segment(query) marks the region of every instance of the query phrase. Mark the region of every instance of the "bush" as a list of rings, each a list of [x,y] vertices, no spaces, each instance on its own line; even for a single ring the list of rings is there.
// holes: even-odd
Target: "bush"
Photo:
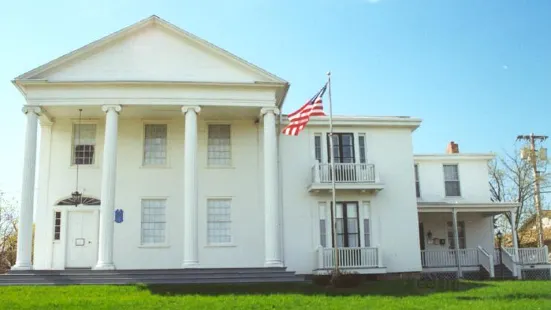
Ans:
[[[359,286],[363,281],[363,275],[356,272],[346,272],[340,271],[338,272],[333,272],[330,281],[332,286],[336,288],[350,288]]]
[[[319,275],[313,275],[312,279],[312,283],[315,285],[322,286],[327,286],[331,284],[331,274],[321,274]]]

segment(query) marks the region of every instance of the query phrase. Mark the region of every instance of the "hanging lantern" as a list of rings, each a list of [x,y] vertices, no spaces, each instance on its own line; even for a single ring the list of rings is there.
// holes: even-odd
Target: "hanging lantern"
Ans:
[[[78,192],[79,191],[75,191],[71,193],[71,196],[75,206],[77,206],[82,203],[82,193]]]

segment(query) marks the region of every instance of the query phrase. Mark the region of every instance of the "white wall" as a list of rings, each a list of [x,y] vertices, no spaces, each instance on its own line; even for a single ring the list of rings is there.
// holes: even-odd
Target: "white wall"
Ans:
[[[493,253],[493,221],[491,216],[485,216],[481,213],[466,213],[458,212],[457,220],[465,222],[465,234],[466,248],[475,248],[480,245],[489,253]],[[448,250],[450,245],[448,241],[447,228],[447,222],[452,222],[452,212],[448,213],[419,213],[419,221],[423,223],[425,239],[425,250]],[[428,244],[426,235],[430,230],[433,238],[445,239],[447,243],[443,246],[434,244]]]
[[[487,159],[472,159],[467,157],[449,156],[448,158],[444,155],[434,159],[422,159],[416,158],[415,161],[418,166],[420,185],[420,201],[434,202],[447,201],[474,202],[490,202],[490,197]],[[445,197],[443,164],[457,164],[459,171],[461,197]]]

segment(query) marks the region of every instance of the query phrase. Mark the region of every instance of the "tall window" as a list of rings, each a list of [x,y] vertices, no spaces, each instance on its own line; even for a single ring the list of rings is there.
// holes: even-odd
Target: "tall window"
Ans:
[[[337,202],[336,207],[337,245],[339,247],[359,247],[360,245],[359,218],[358,215],[358,202]]]
[[[369,209],[370,207],[369,202],[363,202],[363,220],[364,240],[364,246],[366,247],[370,247],[371,245],[371,225],[369,216],[370,214]]]
[[[415,164],[414,167],[415,178],[416,192],[416,197],[419,198],[420,196],[420,184],[419,177],[418,164]]]
[[[319,210],[319,219],[320,239],[320,245],[323,247],[327,247],[327,231],[326,224],[327,226],[326,214],[327,210],[326,209],[326,203],[324,202],[319,202],[318,206]]]
[[[322,150],[321,143],[321,136],[320,134],[316,134],[314,137],[315,147],[315,158],[320,164],[322,161],[322,155],[321,148]]]
[[[82,165],[90,165],[94,164],[95,160],[96,132],[96,124],[73,124],[73,154],[72,163]]]
[[[231,126],[229,125],[212,124],[208,126],[208,166],[231,166]]]
[[[141,203],[142,214],[141,225],[141,244],[145,245],[156,244],[162,244],[166,242],[166,199],[143,199]]]
[[[218,244],[231,243],[231,199],[207,199],[207,240],[209,244]]]
[[[145,134],[144,137],[144,148],[143,165],[165,165],[167,158],[167,124],[146,124],[144,127]]]
[[[466,247],[465,234],[465,225],[464,221],[459,221],[457,222],[458,226],[458,230],[459,248],[461,249],[465,249]],[[450,249],[454,249],[455,247],[455,242],[454,235],[453,226],[452,222],[447,222],[448,243]]]
[[[461,196],[460,187],[459,175],[458,170],[458,165],[443,165],[444,172],[445,188],[445,195],[448,197],[457,197]]]
[[[333,133],[333,155],[336,163],[354,163],[355,158],[354,153],[354,139],[352,133]],[[328,151],[330,147],[329,140],[329,134],[328,137]],[[331,158],[328,159],[331,161]]]
[[[60,240],[61,228],[61,212],[57,211],[55,212],[54,213],[54,240]]]
[[[366,149],[365,134],[360,134],[358,135],[359,149],[359,153],[360,159],[359,157],[360,163],[366,163]]]

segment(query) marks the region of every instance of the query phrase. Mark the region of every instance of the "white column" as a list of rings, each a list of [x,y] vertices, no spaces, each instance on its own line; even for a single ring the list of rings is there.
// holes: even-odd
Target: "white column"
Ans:
[[[455,252],[457,267],[457,272],[458,278],[462,278],[462,271],[460,259],[460,255],[459,250],[460,250],[459,243],[458,229],[457,220],[457,210],[453,207],[452,214],[452,219],[454,238],[455,248]]]
[[[519,261],[518,256],[518,242],[516,230],[516,212],[514,211],[510,211],[511,226],[512,230],[512,234],[514,253],[514,258],[517,263]]]
[[[197,115],[201,109],[197,106],[183,106],[182,111],[185,116],[185,129],[184,152],[184,244],[184,248],[182,268],[195,268],[199,266],[198,253],[198,205],[197,166]]]
[[[113,258],[114,220],[115,192],[116,184],[117,148],[118,126],[118,121],[119,113],[122,109],[120,105],[105,105],[101,107],[106,114],[106,120],[102,168],[101,201],[99,231],[98,261],[94,269],[107,270],[115,269]]]
[[[35,176],[36,160],[37,142],[37,129],[38,117],[41,112],[40,107],[26,106],[23,109],[27,119],[26,124],[25,143],[23,168],[22,187],[18,234],[17,251],[16,264],[10,269],[15,270],[28,270],[32,269],[31,255],[32,249],[33,211]]]
[[[277,148],[276,123],[275,119],[279,112],[278,108],[263,108],[261,112],[264,122],[263,126],[264,134],[263,140],[264,146],[263,150],[264,158],[264,196],[265,218],[265,267],[283,267],[281,254],[280,231],[279,233],[280,224],[280,220],[278,196],[278,180],[277,157]]]

